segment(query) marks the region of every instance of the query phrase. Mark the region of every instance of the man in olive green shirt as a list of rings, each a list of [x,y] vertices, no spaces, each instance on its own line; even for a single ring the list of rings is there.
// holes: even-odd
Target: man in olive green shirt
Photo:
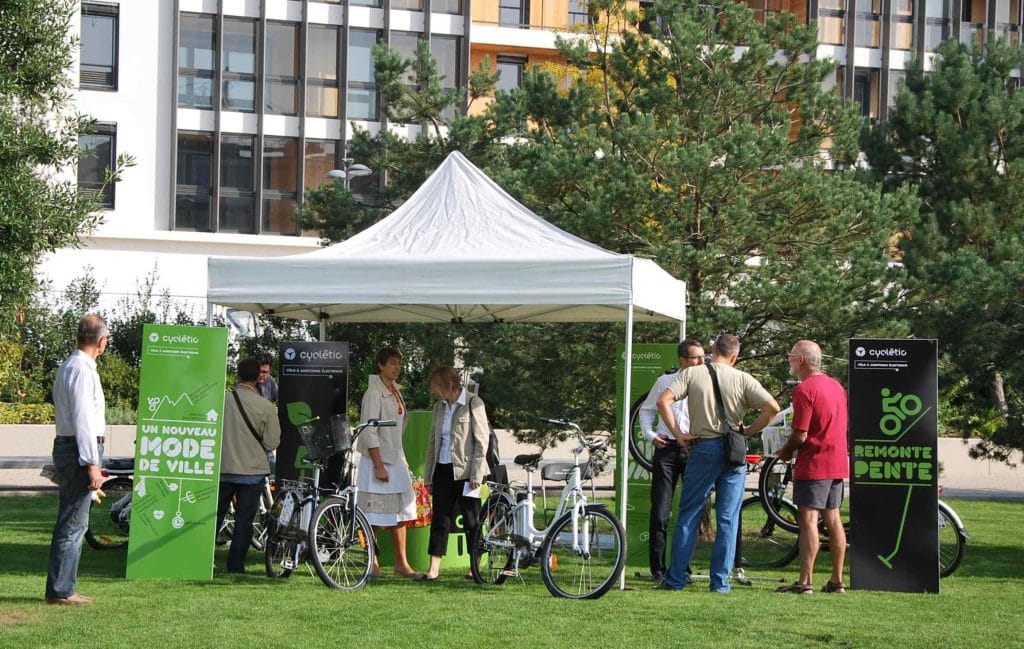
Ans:
[[[664,422],[681,444],[690,446],[689,459],[681,491],[678,516],[674,531],[670,564],[661,588],[681,591],[689,582],[685,569],[690,563],[696,544],[700,512],[713,487],[716,492],[716,535],[712,552],[710,571],[710,587],[713,592],[726,593],[730,592],[729,575],[733,567],[739,514],[745,485],[746,466],[733,466],[727,461],[723,432],[728,421],[740,426],[748,410],[759,409],[761,414],[744,432],[749,436],[758,434],[780,410],[778,403],[755,378],[734,368],[740,348],[738,337],[724,333],[713,343],[711,364],[718,378],[726,421],[719,416],[711,374],[707,365],[691,367],[680,372],[678,378],[658,397],[658,409]],[[681,431],[671,409],[672,402],[688,398],[689,433]]]

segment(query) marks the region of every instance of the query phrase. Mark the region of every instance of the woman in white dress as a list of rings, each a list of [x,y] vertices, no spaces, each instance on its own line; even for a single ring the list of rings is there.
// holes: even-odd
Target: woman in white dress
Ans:
[[[371,419],[397,420],[395,427],[367,427],[359,437],[358,446],[361,456],[358,471],[358,504],[372,526],[389,529],[393,538],[395,575],[415,578],[416,574],[408,562],[406,552],[406,534],[405,521],[416,520],[416,501],[402,443],[406,410],[399,386],[396,381],[401,371],[401,353],[394,348],[384,347],[375,355],[375,364],[380,374],[370,376],[368,387],[361,401],[360,418],[363,423]],[[379,564],[372,569],[375,576],[381,572]]]

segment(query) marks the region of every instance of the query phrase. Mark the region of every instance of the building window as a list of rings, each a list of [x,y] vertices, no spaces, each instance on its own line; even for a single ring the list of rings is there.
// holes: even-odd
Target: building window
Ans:
[[[339,109],[338,54],[339,46],[339,31],[337,27],[319,26],[311,25],[308,30],[306,112],[306,116],[337,118]]]
[[[435,13],[457,14],[462,14],[462,0],[432,0],[431,7],[431,11]]]
[[[414,62],[416,58],[419,44],[421,40],[421,33],[413,32],[392,31],[390,34],[390,40],[389,47],[399,54],[403,59]],[[413,84],[415,80],[415,74],[411,65],[404,80],[409,84]],[[439,68],[442,62],[438,61]]]
[[[496,85],[496,90],[511,91],[518,89],[521,84],[524,70],[526,63],[526,59],[522,57],[497,56],[497,70],[499,74],[499,78]]]
[[[766,24],[768,19],[774,15],[777,15],[786,9],[782,0],[746,0],[746,5],[752,10],[754,20],[762,24]]]
[[[995,4],[996,14],[996,31],[1002,36],[1012,43],[1020,43],[1020,31],[1021,11],[1020,0],[1000,0]]]
[[[819,42],[824,44],[845,45],[845,0],[820,0],[819,5],[818,20]]]
[[[568,27],[589,25],[592,22],[591,17],[587,9],[587,0],[569,0],[568,9]]]
[[[381,0],[350,0],[350,4],[354,6],[381,7]]]
[[[253,136],[231,135],[224,135],[221,140],[220,171],[221,182],[219,212],[219,230],[243,233],[255,233],[254,166],[254,140]]]
[[[114,183],[105,185],[107,171],[116,168],[116,124],[95,124],[93,133],[79,135],[79,145],[80,153],[77,180],[80,193],[94,195],[104,208],[114,209]]]
[[[431,54],[437,63],[438,71],[442,78],[441,83],[444,90],[453,90],[462,86],[462,81],[460,77],[461,63],[461,36],[446,36],[434,35],[430,41]],[[460,107],[456,105],[451,107],[444,112],[442,116],[450,119],[460,112]]]
[[[213,109],[213,84],[215,67],[216,39],[214,16],[181,14],[179,34],[179,61],[178,106],[206,109]]]
[[[265,112],[273,114],[290,115],[298,115],[299,49],[299,25],[294,23],[268,22],[266,26],[266,74],[264,100]]]
[[[245,112],[255,112],[256,67],[256,22],[252,20],[232,19],[224,19],[224,27],[222,71],[223,82],[222,109],[227,110]]]
[[[499,0],[499,25],[508,27],[525,28],[529,27],[529,0]]]
[[[178,132],[177,148],[175,219],[175,228],[209,232],[211,228],[211,191],[213,176],[213,137],[211,133],[198,133]]]
[[[81,10],[80,84],[81,88],[117,90],[118,32],[118,7],[114,6],[83,3]]]
[[[898,95],[905,85],[906,75],[906,71],[896,70],[889,70],[889,77],[887,103],[889,107],[894,106]]]
[[[937,46],[948,37],[950,18],[949,0],[925,0],[925,51],[934,51]]]
[[[891,48],[899,50],[912,50],[914,45],[913,36],[913,0],[893,0],[892,11]]]
[[[855,46],[875,48],[880,47],[881,5],[881,0],[856,0],[856,23]]]
[[[372,48],[379,39],[379,32],[375,30],[351,29],[349,35],[347,116],[351,119],[376,120],[378,116],[378,104],[373,61]]]
[[[423,0],[392,0],[391,5],[391,9],[401,9],[418,11],[422,11],[423,7]]]
[[[854,76],[853,93],[852,99],[862,116],[868,119],[872,125],[877,121],[879,106],[879,70],[875,69],[868,70],[864,69],[857,69]]]
[[[314,190],[327,180],[327,173],[338,167],[336,156],[336,142],[329,140],[306,140],[304,159],[304,190]]]
[[[298,192],[299,155],[298,138],[266,137],[264,141],[263,162],[263,189],[262,232],[290,235],[298,234],[295,210]]]
[[[962,5],[962,17],[960,38],[960,42],[965,45],[969,45],[974,41],[980,46],[984,44],[986,0],[963,0]]]

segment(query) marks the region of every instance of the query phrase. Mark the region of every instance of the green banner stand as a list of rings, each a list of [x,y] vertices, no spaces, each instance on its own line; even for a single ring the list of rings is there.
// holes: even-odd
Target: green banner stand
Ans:
[[[432,411],[409,411],[406,415],[408,422],[403,438],[403,446],[407,461],[414,478],[424,478],[426,457],[432,419]],[[430,527],[406,528],[407,556],[410,566],[421,572],[426,572],[429,567],[428,545]],[[449,539],[447,554],[442,558],[441,569],[469,569],[468,547],[462,526],[461,517],[458,517]],[[383,570],[387,571],[388,566],[393,565],[394,555],[391,534],[385,531],[378,531],[378,540],[380,552],[379,560]]]
[[[617,462],[629,461],[626,528],[628,553],[626,564],[645,568],[649,566],[650,482],[650,473],[636,458],[637,453],[651,457],[651,445],[646,441],[625,449],[619,444]],[[625,344],[619,344],[616,349],[616,395],[617,411],[616,422],[622,422],[624,408],[629,408],[631,413],[644,400],[658,378],[666,372],[678,368],[677,344],[634,344],[631,380],[631,393],[628,399],[624,398],[625,356]],[[670,546],[680,488],[677,487],[667,534]],[[621,473],[615,470],[616,503],[621,502]],[[631,423],[635,430],[629,434],[637,433],[634,439],[641,439],[638,417]],[[621,429],[615,438],[621,441]]]
[[[146,324],[143,330],[134,484],[126,575],[130,579],[212,579],[215,531],[220,470],[222,422],[225,393],[227,329]]]

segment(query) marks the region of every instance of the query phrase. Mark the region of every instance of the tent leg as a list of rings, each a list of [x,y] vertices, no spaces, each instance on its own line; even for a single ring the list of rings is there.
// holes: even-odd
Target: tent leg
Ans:
[[[319,319],[319,338],[321,342],[326,341],[326,319]]]
[[[684,281],[683,288],[683,318],[680,324],[680,343],[687,338],[687,310],[688,312],[687,293],[686,286]]]
[[[207,303],[206,326],[209,327],[213,327],[213,304],[209,302]]]
[[[631,301],[627,306],[627,314],[625,338],[625,374],[624,378],[622,434],[619,447],[621,495],[619,506],[619,517],[624,529],[627,525],[628,483],[629,448],[628,443],[630,432],[629,427],[631,395],[632,349],[633,325],[633,305]],[[625,590],[625,569],[620,573],[620,590]]]

